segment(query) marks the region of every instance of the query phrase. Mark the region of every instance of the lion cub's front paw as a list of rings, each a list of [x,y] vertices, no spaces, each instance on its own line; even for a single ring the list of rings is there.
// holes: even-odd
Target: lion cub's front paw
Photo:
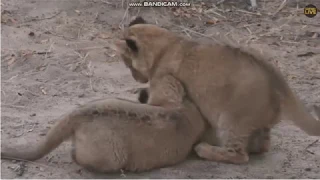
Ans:
[[[211,146],[210,144],[203,142],[202,142],[197,145],[196,145],[194,149],[199,157],[200,157],[204,159],[219,162],[223,162],[227,163],[240,164],[246,163],[249,161],[249,157],[247,153],[242,151],[243,150],[237,151],[237,149],[222,147],[215,146]]]
[[[212,155],[212,148],[211,148],[212,146],[207,143],[203,142],[202,142],[198,144],[194,147],[194,149],[195,151],[199,157],[206,159],[210,159],[209,157],[213,156]]]

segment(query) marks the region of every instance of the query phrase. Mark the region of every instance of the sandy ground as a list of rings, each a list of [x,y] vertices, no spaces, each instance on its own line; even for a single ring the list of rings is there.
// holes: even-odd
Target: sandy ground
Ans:
[[[240,42],[248,42],[258,49],[269,51],[273,58],[272,63],[279,67],[288,80],[291,86],[308,106],[315,104],[320,105],[320,14],[313,18],[308,18],[302,14],[304,5],[311,3],[320,7],[319,0],[305,2],[289,1],[278,13],[277,9],[281,6],[282,0],[272,0],[258,1],[260,15],[247,12],[248,1],[228,1],[224,4],[211,7],[212,3],[199,5],[195,8],[178,9],[162,8],[131,8],[127,11],[120,1],[92,0],[2,0],[2,38],[1,60],[2,82],[1,96],[2,122],[1,131],[2,143],[32,144],[44,136],[58,116],[89,100],[110,96],[118,96],[135,99],[134,89],[143,86],[135,82],[128,71],[110,47],[111,42],[120,32],[119,26],[128,23],[130,16],[140,14],[150,22],[155,23],[191,38],[211,41],[214,34],[221,33]],[[125,172],[113,174],[95,174],[87,171],[73,163],[70,156],[70,143],[66,142],[44,158],[35,162],[1,161],[1,178],[195,178],[320,178],[320,145],[319,138],[309,136],[288,122],[283,122],[272,131],[272,148],[267,154],[252,157],[248,165],[235,165],[204,161],[197,158],[191,158],[178,165],[138,174]]]

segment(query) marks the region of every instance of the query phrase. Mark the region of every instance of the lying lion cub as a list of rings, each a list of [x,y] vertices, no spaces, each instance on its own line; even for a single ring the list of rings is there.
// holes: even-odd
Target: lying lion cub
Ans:
[[[184,38],[156,25],[147,24],[143,18],[139,17],[132,21],[123,38],[115,42],[116,49],[124,60],[127,66],[131,63],[131,72],[135,72],[139,82],[144,83],[148,82],[157,84],[158,77],[169,74],[183,84],[189,98],[199,109],[204,118],[208,120],[211,127],[206,133],[211,137],[195,147],[195,151],[201,157],[209,160],[232,163],[245,163],[249,161],[248,151],[251,137],[259,134],[263,136],[258,151],[263,152],[268,151],[270,142],[270,129],[283,118],[292,121],[309,135],[320,136],[320,122],[307,112],[304,106],[292,91],[279,71],[266,62],[265,58],[253,51],[249,52],[242,48],[238,48],[231,45],[205,44]],[[216,142],[218,138],[218,145],[210,142]]]
[[[73,144],[72,156],[75,162],[84,167],[93,170],[103,172],[113,172],[121,169],[131,171],[144,171],[156,168],[175,164],[185,159],[203,132],[205,126],[200,113],[194,105],[185,98],[185,93],[182,85],[170,75],[159,78],[160,86],[150,86],[150,99],[160,106],[152,106],[122,99],[104,99],[93,101],[62,116],[50,130],[46,136],[41,142],[34,145],[29,144],[23,147],[6,148],[2,149],[1,156],[2,159],[13,159],[36,160],[44,156],[54,149],[65,140],[71,136]]]

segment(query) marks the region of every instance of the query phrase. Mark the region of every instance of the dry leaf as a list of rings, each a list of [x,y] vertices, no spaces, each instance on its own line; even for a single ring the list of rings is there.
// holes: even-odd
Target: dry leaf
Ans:
[[[109,54],[110,57],[115,57],[117,55],[115,54]]]
[[[16,58],[15,57],[11,57],[7,64],[9,65],[7,66],[9,66],[15,62]]]
[[[16,20],[10,17],[6,14],[2,14],[4,15],[1,15],[1,23],[5,24],[10,23],[15,24],[16,22]]]
[[[314,39],[316,39],[318,37],[318,33],[314,33],[312,37]]]
[[[20,56],[24,58],[24,60],[31,58],[34,53],[34,51],[28,50],[23,50],[20,52]]]
[[[111,33],[105,32],[101,32],[103,33],[99,33],[97,37],[103,39],[110,39],[112,37]]]
[[[190,18],[191,18],[191,15],[189,14],[185,14],[185,17]]]
[[[43,44],[47,44],[49,41],[49,39],[43,39],[45,40],[41,40],[40,43]]]
[[[206,21],[206,24],[215,24],[219,22],[219,20],[210,20]]]

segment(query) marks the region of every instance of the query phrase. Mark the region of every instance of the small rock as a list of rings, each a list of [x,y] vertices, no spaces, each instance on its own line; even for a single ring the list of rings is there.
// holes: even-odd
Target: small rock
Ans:
[[[309,171],[308,172],[312,170],[311,168],[305,168],[305,171]]]
[[[35,33],[34,32],[30,32],[28,35],[31,37],[34,37],[35,35]]]
[[[85,95],[86,94],[82,94],[78,95],[79,98],[83,98]]]
[[[42,132],[38,135],[40,136],[44,136],[48,133]]]
[[[36,113],[33,113],[29,115],[32,117],[36,116]]]

